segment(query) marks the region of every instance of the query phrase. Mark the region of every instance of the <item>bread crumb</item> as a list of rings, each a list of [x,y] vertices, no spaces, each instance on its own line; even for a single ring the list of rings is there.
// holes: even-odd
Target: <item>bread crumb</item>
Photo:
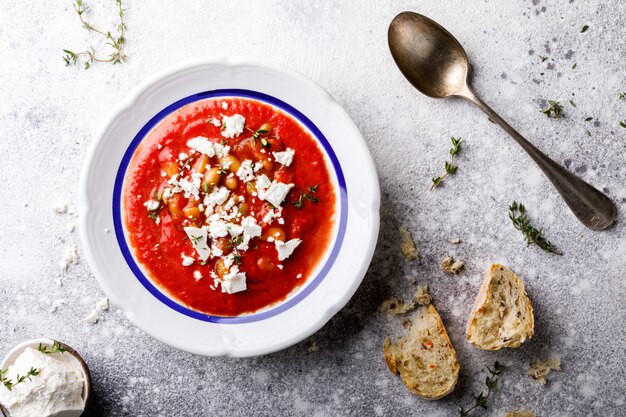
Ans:
[[[431,304],[432,300],[432,298],[429,292],[428,287],[429,286],[418,286],[417,290],[414,296],[415,301],[420,305],[427,305]]]
[[[77,249],[74,245],[70,245],[72,246],[67,247],[63,256],[62,260],[60,261],[59,265],[62,270],[67,270],[69,266],[78,263],[78,258]]]
[[[401,244],[401,250],[406,259],[413,260],[419,259],[420,254],[417,248],[409,231],[405,227],[400,227],[399,229]]]
[[[309,353],[316,352],[317,352],[321,349],[320,348],[318,344],[315,340],[311,340],[309,343],[308,350]]]
[[[383,302],[379,308],[379,311],[385,311],[390,314],[397,315],[401,315],[411,311],[415,309],[416,307],[415,303],[411,302],[406,303],[396,298],[389,298]]]
[[[464,262],[460,261],[456,261],[450,256],[446,256],[440,263],[440,268],[444,271],[451,274],[457,274],[464,266]]]
[[[50,309],[50,313],[55,313],[61,305],[65,303],[65,300],[59,299],[55,300],[54,299],[51,303]]]
[[[57,214],[62,214],[67,213],[68,207],[67,203],[60,203],[52,207],[52,211]]]
[[[66,225],[66,231],[69,233],[73,233],[75,230],[75,224],[71,223],[70,223]]]
[[[505,417],[536,417],[536,415],[534,412],[528,411],[514,411],[512,412],[508,412]]]
[[[546,384],[546,377],[552,370],[557,371],[561,371],[561,363],[559,358],[552,356],[548,360],[544,361],[536,360],[527,371],[527,374],[537,381],[539,384],[544,385]]]
[[[77,209],[73,206],[69,206],[67,210],[67,214],[68,214],[75,217],[79,215],[78,214]]]
[[[104,311],[107,311],[109,307],[108,298],[103,298],[96,302],[94,309],[90,314],[86,316],[84,320],[89,323],[94,324],[101,320],[103,316]]]
[[[460,238],[455,238],[451,240],[450,243],[455,244],[460,244],[461,242]]]

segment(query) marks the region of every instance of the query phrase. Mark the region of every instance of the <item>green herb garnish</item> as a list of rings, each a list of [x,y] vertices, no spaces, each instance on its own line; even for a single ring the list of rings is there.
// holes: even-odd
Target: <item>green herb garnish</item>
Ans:
[[[117,36],[112,35],[112,31],[104,31],[96,28],[90,23],[85,20],[84,16],[89,9],[83,0],[75,0],[73,7],[81,22],[83,27],[89,31],[97,33],[105,37],[106,43],[113,49],[108,58],[97,56],[94,48],[90,46],[82,52],[74,52],[67,49],[63,49],[64,54],[63,59],[66,65],[77,65],[82,56],[84,69],[89,69],[94,62],[120,64],[126,61],[127,57],[124,51],[126,25],[124,19],[124,13],[126,9],[123,9],[121,0],[115,0],[120,23],[116,26]]]
[[[245,129],[251,132],[252,134],[253,141],[256,146],[257,142],[257,141],[260,137],[262,135],[269,133],[269,130],[261,128],[257,130],[253,130],[247,126],[245,126]],[[264,146],[269,146],[269,141],[268,143],[266,139],[262,138],[260,143]]]
[[[623,100],[626,99],[626,92],[623,92],[618,94],[618,98],[619,100]]]
[[[554,245],[543,236],[543,229],[537,229],[532,226],[526,214],[526,209],[524,205],[515,201],[514,200],[509,209],[509,216],[515,228],[521,231],[525,238],[528,247],[533,244],[538,246],[543,250],[547,252],[562,255],[562,253],[556,249]]]
[[[39,370],[35,368],[31,367],[29,371],[24,375],[20,376],[18,373],[16,376],[16,383],[6,377],[7,369],[0,370],[0,381],[10,392],[13,387],[27,380],[31,381],[31,377],[39,375]]]
[[[626,128],[626,124],[625,121],[620,121],[619,124],[621,127]]]
[[[581,29],[582,30],[579,32],[584,33],[589,29],[589,26],[588,25],[584,25]]]
[[[305,200],[307,200],[315,204],[319,202],[318,198],[313,195],[316,194],[318,188],[318,184],[307,187],[308,192],[304,192],[300,189],[300,194],[297,200],[292,202],[292,205],[298,209],[302,207]]]
[[[451,138],[451,142],[453,146],[449,151],[451,158],[449,162],[447,160],[444,164],[445,175],[441,176],[433,177],[432,180],[432,185],[430,189],[431,190],[439,186],[445,178],[456,173],[458,166],[454,165],[454,159],[456,155],[458,155],[461,149],[461,143],[464,141],[460,138],[456,138],[452,136]]]
[[[539,57],[541,60],[541,62],[544,62],[549,58],[546,56],[539,55]]]
[[[548,100],[549,107],[545,109],[540,110],[540,112],[546,114],[548,118],[549,117],[552,117],[556,119],[560,119],[562,117],[562,113],[563,109],[559,102],[558,101]]]
[[[574,63],[571,68],[572,68],[572,70],[576,69],[577,65],[577,63]]]
[[[587,117],[584,119],[585,122],[589,122],[593,120],[593,117]]]
[[[67,350],[58,341],[54,340],[52,346],[48,346],[41,343],[40,343],[38,347],[38,351],[45,354],[62,353],[66,352]]]
[[[497,386],[499,376],[506,368],[496,360],[493,370],[487,366],[487,370],[490,375],[486,377],[485,384],[487,388],[487,392],[481,391],[476,395],[474,397],[475,402],[473,406],[467,409],[460,407],[458,408],[459,417],[467,417],[471,413],[478,408],[487,409],[487,401],[493,391]]]

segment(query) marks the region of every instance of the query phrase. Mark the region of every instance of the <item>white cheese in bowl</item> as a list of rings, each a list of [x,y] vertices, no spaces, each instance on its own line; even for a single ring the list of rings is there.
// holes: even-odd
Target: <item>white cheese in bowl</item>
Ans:
[[[9,380],[14,384],[9,391],[6,384],[0,384],[0,402],[9,412],[12,417],[78,417],[84,412],[86,383],[84,374],[76,358],[68,352],[46,354],[27,346],[2,376],[4,380]],[[19,376],[30,375],[31,376],[16,384]],[[36,370],[36,374],[32,373],[31,369]]]

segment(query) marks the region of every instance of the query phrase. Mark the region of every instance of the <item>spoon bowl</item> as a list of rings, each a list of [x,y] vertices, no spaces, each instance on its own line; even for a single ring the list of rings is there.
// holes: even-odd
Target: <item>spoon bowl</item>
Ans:
[[[434,98],[444,98],[457,95],[466,90],[466,82],[470,69],[466,53],[461,45],[454,36],[436,22],[422,15],[410,12],[402,12],[392,20],[388,32],[388,43],[393,58],[403,74],[416,89],[428,96]]]
[[[542,170],[554,186],[576,217],[586,226],[594,230],[602,230],[612,226],[616,217],[616,208],[612,201],[604,194],[552,160],[522,136],[474,93],[468,85],[470,66],[464,49],[454,36],[439,24],[424,16],[413,12],[404,12],[393,18],[388,31],[388,40],[391,53],[401,72],[414,87],[431,98],[462,97],[478,107],[513,138],[528,154]]]

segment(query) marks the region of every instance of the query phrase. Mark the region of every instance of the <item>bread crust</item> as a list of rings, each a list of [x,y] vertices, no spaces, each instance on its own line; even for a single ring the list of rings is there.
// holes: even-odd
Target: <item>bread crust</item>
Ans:
[[[442,321],[433,305],[422,306],[416,315],[415,321],[427,316],[435,321],[435,329],[430,329],[435,332],[438,338],[436,348],[445,351],[451,365],[449,370],[450,374],[445,380],[446,386],[439,383],[432,386],[425,386],[424,381],[419,381],[419,376],[412,371],[411,366],[418,362],[426,359],[424,355],[416,348],[421,342],[414,339],[422,333],[417,331],[409,330],[408,334],[394,343],[387,337],[384,342],[384,351],[386,363],[391,372],[400,376],[404,384],[411,392],[420,397],[429,400],[437,400],[452,392],[458,380],[460,366],[455,352]],[[407,364],[406,354],[409,349],[411,363]],[[449,365],[444,360],[435,366]],[[420,324],[413,322],[412,327]],[[402,358],[404,354],[404,364]]]
[[[523,281],[509,269],[499,264],[492,264],[489,272],[483,282],[476,298],[469,318],[466,327],[466,338],[475,346],[484,350],[498,350],[504,347],[508,347],[513,348],[518,347],[527,339],[532,337],[534,330],[534,318],[532,304],[526,293]],[[489,310],[489,303],[493,297],[492,280],[497,273],[505,274],[511,279],[511,283],[516,287],[519,297],[521,303],[524,308],[522,315],[525,321],[524,325],[516,337],[510,340],[487,344],[482,341],[475,335],[479,328],[478,318]]]

